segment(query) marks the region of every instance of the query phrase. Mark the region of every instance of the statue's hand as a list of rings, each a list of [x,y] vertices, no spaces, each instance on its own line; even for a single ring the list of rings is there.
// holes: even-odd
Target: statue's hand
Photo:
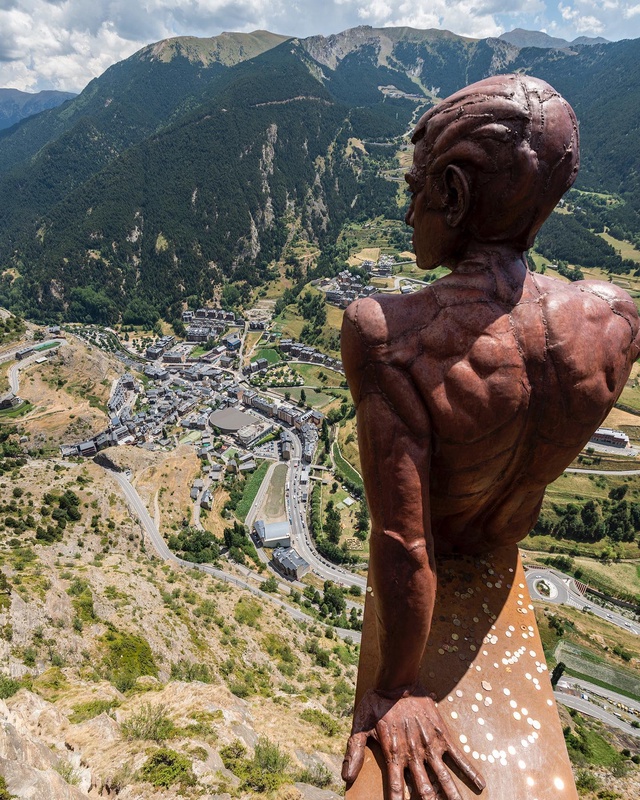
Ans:
[[[363,764],[367,739],[371,736],[380,744],[387,767],[389,794],[386,800],[403,800],[405,793],[405,769],[409,769],[419,800],[434,800],[436,785],[447,800],[462,800],[443,758],[446,754],[480,792],[485,788],[485,781],[455,745],[431,696],[421,686],[389,693],[370,690],[365,694],[356,710],[352,732],[348,743],[341,775],[347,784],[351,784],[357,777]]]

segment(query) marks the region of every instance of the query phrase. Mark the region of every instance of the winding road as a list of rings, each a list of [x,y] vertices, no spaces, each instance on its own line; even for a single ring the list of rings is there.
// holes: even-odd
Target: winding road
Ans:
[[[297,436],[292,436],[292,453],[288,476],[288,487],[287,508],[291,530],[292,547],[311,565],[314,574],[324,580],[330,580],[346,587],[357,586],[362,590],[366,590],[367,582],[365,578],[331,563],[320,555],[316,550],[310,537],[305,518],[305,507],[301,500],[300,480],[303,467],[301,463],[302,451],[302,446]]]
[[[122,491],[131,510],[150,540],[153,547],[161,558],[184,568],[196,569],[212,576],[222,581],[233,584],[250,592],[262,600],[266,600],[283,609],[289,616],[298,621],[316,625],[317,620],[270,593],[264,592],[247,581],[207,564],[198,564],[179,558],[170,550],[148,512],[145,505],[135,489],[123,473],[107,470],[114,478]],[[343,639],[350,639],[359,644],[361,640],[361,634],[355,631],[338,628],[334,628],[336,634]]]
[[[11,391],[17,396],[19,392],[19,372],[27,367],[32,365],[37,359],[43,357],[44,353],[49,352],[52,348],[47,349],[34,352],[34,354],[24,359],[17,361],[10,366],[8,372],[8,380]],[[23,341],[20,346],[11,351],[0,354],[0,363],[13,359],[18,351],[31,344]],[[66,339],[51,339],[46,342],[56,342],[59,347],[67,344]],[[43,344],[43,342],[38,342],[32,345],[36,347]]]

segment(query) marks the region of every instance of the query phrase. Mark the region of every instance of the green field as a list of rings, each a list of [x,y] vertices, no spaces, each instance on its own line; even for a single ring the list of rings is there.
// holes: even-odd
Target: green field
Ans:
[[[191,351],[190,356],[195,357],[200,357],[206,353],[210,352],[210,348],[205,345],[198,345]]]
[[[640,252],[629,242],[616,239],[607,233],[600,233],[599,235],[618,252],[623,259],[629,259],[634,261],[640,263]]]
[[[15,419],[24,416],[33,409],[33,405],[28,401],[24,401],[21,405],[15,408],[12,408],[0,410],[0,419]]]
[[[306,403],[314,408],[321,410],[336,400],[332,395],[324,393],[312,388],[294,387],[287,387],[286,390],[290,393],[292,401],[297,403],[300,399],[301,393],[304,390],[306,397]],[[340,390],[336,389],[331,391],[344,392],[346,397],[347,390]]]
[[[587,584],[591,585],[607,594],[614,596],[633,594],[640,596],[640,564],[634,562],[604,563],[593,559],[583,558],[575,558],[575,565],[583,571],[583,575],[580,579]]]
[[[245,337],[245,341],[243,353],[244,353],[244,362],[248,363],[250,355],[253,356],[252,350],[258,343],[263,336],[264,331],[248,331]]]
[[[556,648],[554,656],[557,662],[561,661],[566,664],[568,671],[577,673],[589,680],[594,680],[603,685],[640,701],[640,674],[630,672],[606,663],[605,659],[598,656],[593,652],[573,643],[561,641]]]
[[[565,472],[555,481],[547,487],[543,509],[553,503],[564,504],[571,502],[584,502],[590,499],[601,500],[606,499],[611,488],[624,483],[623,478],[608,478],[603,476],[601,480],[597,480],[598,476],[590,476],[586,474],[570,473]]]
[[[201,433],[198,431],[191,431],[178,441],[181,444],[188,444],[193,443],[197,441],[201,438]]]
[[[306,386],[311,386],[320,389],[324,387],[332,388],[341,386],[345,379],[342,374],[322,366],[314,364],[303,364],[298,363],[291,365],[291,369],[303,377]]]
[[[636,386],[631,386],[627,385],[623,390],[618,400],[618,404],[629,407],[631,409],[640,413],[640,389]]]
[[[251,362],[254,362],[261,358],[266,359],[270,365],[274,365],[282,360],[279,354],[276,350],[269,348],[265,348],[257,351],[258,352],[251,357]]]
[[[269,461],[263,461],[259,466],[246,480],[242,498],[236,508],[236,516],[243,522],[244,522],[254,500],[270,465]]]
[[[34,351],[40,352],[55,348],[60,346],[60,343],[56,341],[50,341],[33,347]]]
[[[285,307],[279,316],[274,319],[273,331],[281,331],[283,337],[289,337],[299,341],[302,329],[305,323],[304,319],[297,312],[297,307],[293,304]]]
[[[332,452],[336,467],[343,475],[348,480],[358,487],[363,487],[362,479],[358,472],[343,458],[336,443],[334,443]]]

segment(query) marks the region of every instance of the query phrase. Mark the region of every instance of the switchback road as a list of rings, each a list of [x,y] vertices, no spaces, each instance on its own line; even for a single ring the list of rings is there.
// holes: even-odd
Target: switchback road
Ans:
[[[195,569],[206,573],[222,581],[233,584],[250,592],[256,596],[280,607],[290,616],[298,621],[316,625],[318,621],[270,593],[265,592],[254,586],[249,582],[207,564],[197,564],[179,558],[170,550],[156,526],[136,490],[131,484],[124,474],[109,470],[121,489],[130,508],[150,540],[153,547],[162,559],[173,563],[181,567]],[[334,628],[336,634],[341,638],[345,639],[349,638],[359,644],[361,640],[361,634],[356,631]]]

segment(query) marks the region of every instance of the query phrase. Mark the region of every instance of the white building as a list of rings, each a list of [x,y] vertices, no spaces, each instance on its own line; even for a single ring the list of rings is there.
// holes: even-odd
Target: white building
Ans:
[[[290,547],[291,543],[290,531],[288,522],[279,522],[266,524],[261,520],[257,520],[254,525],[254,529],[261,542],[264,547],[272,548],[283,547]]]

